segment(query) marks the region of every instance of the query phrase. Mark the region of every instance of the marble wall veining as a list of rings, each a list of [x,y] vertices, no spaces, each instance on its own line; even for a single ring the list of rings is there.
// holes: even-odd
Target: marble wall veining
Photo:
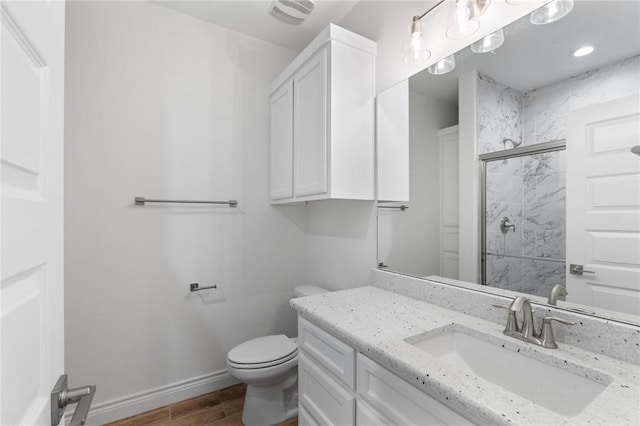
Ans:
[[[540,88],[529,91],[523,94],[522,103],[522,118],[523,144],[527,145],[565,139],[566,135],[566,116],[569,111],[629,96],[640,93],[640,54],[627,59],[590,71],[577,75],[565,80]]]
[[[502,142],[507,138],[528,145],[566,139],[566,116],[569,111],[640,93],[640,54],[569,78],[543,87],[524,92],[518,91],[482,73],[478,72],[478,150],[479,154],[513,148],[511,144]]]
[[[506,138],[518,142],[522,141],[522,114],[523,94],[520,92],[505,85],[478,71],[477,94],[478,103],[477,107],[478,119],[478,153],[484,153],[513,148],[512,144],[502,143]]]

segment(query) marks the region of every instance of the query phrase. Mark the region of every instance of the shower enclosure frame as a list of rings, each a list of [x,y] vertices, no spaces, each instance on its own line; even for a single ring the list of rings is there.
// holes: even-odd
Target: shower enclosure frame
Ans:
[[[481,164],[480,169],[480,241],[479,258],[481,285],[488,285],[486,282],[486,195],[486,169],[488,161],[502,160],[550,152],[566,150],[566,140],[561,140],[517,147],[515,148],[491,152],[479,155],[478,158]],[[507,257],[527,259],[538,259],[527,256],[516,256],[510,255]]]

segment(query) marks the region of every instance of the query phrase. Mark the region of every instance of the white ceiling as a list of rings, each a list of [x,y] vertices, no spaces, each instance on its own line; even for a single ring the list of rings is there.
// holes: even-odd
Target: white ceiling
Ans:
[[[456,53],[457,68],[445,76],[432,76],[425,71],[411,77],[411,88],[450,103],[457,103],[457,77],[469,70],[476,69],[517,90],[528,91],[640,53],[640,0],[577,0],[572,13],[557,22],[541,26],[534,26],[528,23],[528,15],[505,29],[505,44],[494,53],[479,55],[473,53],[467,48]],[[375,41],[398,38],[396,32],[406,30],[408,17],[426,10],[435,4],[437,0],[316,0],[316,7],[307,19],[299,26],[290,25],[276,20],[267,13],[271,0],[159,0],[152,3],[300,52],[329,22],[337,23]],[[586,42],[597,44],[598,48],[594,54],[578,59],[570,57],[569,52]]]
[[[330,23],[336,23],[344,17],[360,0],[346,0],[336,1],[316,0],[316,6],[305,21],[299,25],[292,25],[279,21],[268,14],[268,8],[273,0],[235,0],[231,1],[217,0],[160,0],[153,3],[196,18],[281,46],[300,52],[320,31]]]

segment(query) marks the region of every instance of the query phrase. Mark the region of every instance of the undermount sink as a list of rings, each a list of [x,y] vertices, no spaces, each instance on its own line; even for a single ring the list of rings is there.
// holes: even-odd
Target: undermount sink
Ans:
[[[578,414],[592,402],[607,386],[611,382],[611,378],[605,377],[601,379],[601,383],[520,353],[518,349],[507,349],[504,344],[490,342],[489,336],[456,324],[452,324],[429,333],[415,336],[405,339],[408,343],[428,353],[454,368],[463,370],[499,386],[563,416],[574,416]],[[585,374],[594,377],[603,376],[598,372],[586,370]]]

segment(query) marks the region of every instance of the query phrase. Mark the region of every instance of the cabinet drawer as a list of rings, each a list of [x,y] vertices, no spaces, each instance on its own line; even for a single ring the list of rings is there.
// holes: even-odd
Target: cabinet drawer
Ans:
[[[302,317],[298,317],[298,343],[299,347],[314,358],[319,363],[350,389],[354,389],[354,384],[355,376],[354,372],[355,354],[354,349],[339,340]]]
[[[304,353],[300,353],[298,369],[299,375],[299,401],[306,417],[305,424],[337,425],[341,426],[354,424],[355,418],[355,396],[334,379],[331,375],[315,364]]]
[[[418,424],[441,425],[470,425],[474,424],[454,411],[368,358],[358,353],[357,390],[358,395],[371,406],[384,413],[387,418],[395,425],[414,425]]]

